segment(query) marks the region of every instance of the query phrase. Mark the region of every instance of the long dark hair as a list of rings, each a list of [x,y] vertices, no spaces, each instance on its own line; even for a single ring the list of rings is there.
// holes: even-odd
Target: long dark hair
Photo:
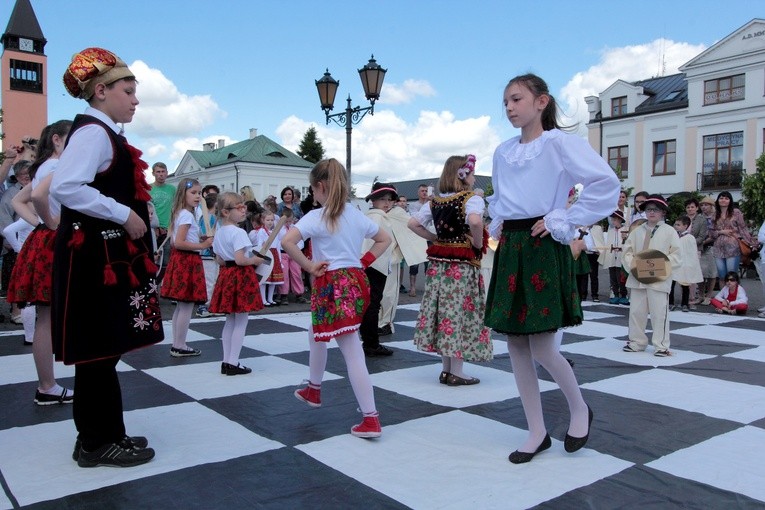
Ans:
[[[29,169],[30,178],[34,178],[37,170],[43,163],[52,157],[55,152],[55,146],[53,142],[53,136],[56,135],[62,138],[69,134],[73,121],[68,120],[60,120],[47,126],[42,130],[37,147],[36,158]]]
[[[722,197],[727,197],[729,200],[729,204],[727,208],[725,218],[732,218],[734,213],[735,205],[731,193],[727,191],[723,191],[718,194],[717,200],[716,198],[715,203],[715,208],[716,210],[715,221],[721,220],[722,216],[722,212],[721,208],[719,204],[719,199]]]
[[[543,130],[559,129],[568,131],[576,129],[579,123],[569,126],[564,126],[558,122],[558,112],[557,103],[554,97],[550,94],[548,86],[544,80],[535,74],[530,73],[517,76],[511,79],[506,86],[505,90],[512,85],[516,84],[520,84],[527,88],[536,98],[542,95],[548,96],[549,100],[548,104],[542,112],[541,118]]]

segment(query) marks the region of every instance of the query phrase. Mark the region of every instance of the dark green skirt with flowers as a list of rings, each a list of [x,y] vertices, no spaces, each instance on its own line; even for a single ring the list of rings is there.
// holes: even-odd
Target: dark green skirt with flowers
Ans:
[[[497,332],[513,335],[525,335],[555,331],[560,328],[580,325],[583,317],[576,281],[574,262],[569,246],[559,243],[550,237],[532,237],[528,229],[518,230],[504,230],[495,253],[494,266],[486,306],[485,324]]]

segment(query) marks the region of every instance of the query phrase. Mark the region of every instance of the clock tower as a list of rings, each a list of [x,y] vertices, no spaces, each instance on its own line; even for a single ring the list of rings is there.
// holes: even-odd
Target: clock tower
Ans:
[[[47,58],[44,53],[46,41],[29,0],[16,0],[8,25],[0,40],[3,49],[0,72],[2,83],[0,99],[3,116],[1,128],[4,134],[3,148],[15,145],[21,145],[22,138],[26,136],[38,138],[42,130],[47,124],[47,99],[46,70]]]

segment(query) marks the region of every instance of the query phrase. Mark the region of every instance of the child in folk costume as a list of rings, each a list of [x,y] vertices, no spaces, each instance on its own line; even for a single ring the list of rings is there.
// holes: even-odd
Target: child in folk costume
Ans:
[[[392,207],[384,216],[389,223],[392,240],[391,258],[390,263],[391,269],[388,275],[382,297],[378,322],[379,336],[395,334],[395,326],[394,322],[401,292],[403,270],[405,265],[404,260],[419,264],[427,261],[426,251],[427,247],[426,241],[411,231],[408,227],[410,216],[404,207],[400,205]],[[399,197],[399,205],[402,198],[406,201],[405,197]]]
[[[369,283],[363,270],[384,253],[390,243],[390,238],[384,231],[357,209],[348,204],[349,186],[345,169],[336,159],[326,159],[315,164],[309,175],[314,198],[322,207],[307,213],[282,239],[282,248],[304,269],[315,277],[312,287],[309,368],[309,378],[307,387],[295,391],[296,398],[315,408],[321,406],[321,384],[327,361],[327,343],[334,337],[346,362],[349,379],[363,416],[363,422],[351,428],[351,434],[358,437],[372,438],[381,436],[381,428],[372,386],[358,332],[369,298]],[[313,261],[309,260],[297,246],[297,241],[311,238]],[[376,243],[359,259],[362,243],[365,238],[372,238]]]
[[[426,283],[413,341],[419,350],[438,353],[442,359],[442,371],[438,379],[440,383],[454,386],[478,384],[480,379],[468,376],[463,371],[463,361],[490,361],[493,357],[493,346],[488,328],[483,325],[485,306],[484,283],[480,273],[480,261],[489,236],[483,226],[484,200],[471,191],[475,182],[475,155],[448,157],[438,183],[438,195],[425,204],[409,221],[410,230],[432,243],[428,248],[429,265],[426,274]],[[435,235],[424,227],[432,221],[436,230]]]
[[[222,333],[223,361],[221,367],[221,374],[231,376],[251,373],[251,369],[240,364],[239,359],[243,343],[249,313],[263,309],[257,275],[253,266],[260,265],[265,260],[257,256],[245,230],[238,226],[245,219],[247,208],[241,195],[231,192],[224,192],[218,196],[216,205],[218,225],[213,245],[216,258],[221,266],[209,308],[212,313],[225,313],[226,319]]]
[[[274,301],[274,294],[276,287],[284,284],[284,274],[282,270],[281,257],[281,248],[280,239],[281,235],[278,234],[269,248],[270,256],[273,260],[273,266],[271,272],[265,280],[260,283],[260,288],[261,298],[265,306],[271,306],[279,304]],[[258,251],[264,245],[274,228],[275,220],[275,214],[269,211],[265,211],[261,216],[261,225],[257,227],[249,233],[249,238]]]
[[[675,282],[679,283],[681,287],[681,309],[684,313],[690,311],[690,284],[699,283],[703,281],[703,277],[699,260],[696,240],[691,233],[691,220],[688,216],[682,215],[676,220],[673,226],[680,238],[680,266],[672,274],[672,283],[669,295],[669,311],[675,310],[674,298]]]
[[[622,235],[622,228],[624,224],[624,217],[621,211],[617,210],[609,216],[609,227],[605,236],[604,250],[599,259],[602,266],[608,268],[609,274],[611,292],[613,295],[609,300],[609,304],[619,304],[630,305],[627,295],[626,276],[623,271],[622,264],[622,256],[624,239]]]
[[[282,251],[281,256],[281,264],[284,276],[284,284],[280,287],[281,305],[288,305],[289,301],[288,297],[290,290],[295,294],[297,303],[308,303],[304,295],[305,289],[301,268],[297,262],[286,253]],[[284,234],[279,234],[283,237],[291,229],[298,218],[294,213],[294,208],[285,207],[281,209],[281,215],[287,219],[283,228]],[[303,245],[302,241],[299,246],[302,250]]]
[[[577,279],[580,296],[584,296],[582,300],[587,299],[587,282],[589,277],[590,291],[590,299],[595,303],[600,302],[599,295],[599,270],[601,265],[599,262],[605,243],[605,237],[602,226],[598,222],[585,229],[588,234],[584,237],[585,245],[585,249],[582,255],[586,255],[590,265],[590,271],[589,275],[578,275]]]
[[[189,325],[195,304],[204,304],[207,300],[207,295],[204,271],[200,252],[213,245],[213,236],[200,237],[200,230],[194,212],[202,199],[200,183],[196,179],[184,178],[178,183],[171,211],[171,223],[168,235],[171,240],[171,253],[161,288],[161,294],[164,298],[177,301],[172,321],[173,341],[169,354],[174,357],[183,357],[200,356],[201,350],[189,347],[186,343]]]
[[[559,329],[580,324],[583,318],[572,262],[572,248],[584,246],[584,241],[576,239],[579,235],[577,226],[590,224],[609,214],[618,198],[619,182],[613,171],[582,138],[559,130],[556,102],[543,79],[530,73],[512,79],[504,90],[504,103],[507,117],[513,126],[521,129],[521,135],[501,143],[494,153],[492,177],[493,194],[489,198],[490,232],[499,242],[486,308],[485,325],[506,334],[512,367],[529,428],[529,433],[524,443],[508,457],[511,463],[525,463],[552,444],[545,426],[535,360],[549,372],[564,394],[571,414],[564,445],[566,452],[578,451],[588,442],[593,413],[584,401],[571,367],[559,351],[556,336]],[[578,182],[584,186],[578,201],[567,209],[567,192]]]
[[[361,338],[364,352],[366,357],[388,356],[392,355],[394,351],[380,344],[378,324],[382,298],[391,270],[391,257],[393,249],[393,241],[386,250],[386,251],[364,270],[369,282],[370,294],[369,305],[365,311],[359,331]],[[374,182],[370,193],[366,198],[367,203],[371,200],[372,207],[366,212],[366,216],[376,224],[392,238],[391,226],[387,218],[387,214],[398,197],[397,191],[392,185],[379,182]],[[372,240],[366,239],[362,245],[360,255],[366,252],[373,244]]]
[[[680,241],[677,232],[663,221],[668,210],[668,205],[660,194],[651,194],[640,206],[639,210],[646,214],[646,222],[634,229],[630,234],[624,244],[622,262],[624,269],[630,272],[626,286],[631,289],[631,299],[628,330],[629,340],[623,348],[625,352],[640,352],[646,349],[648,341],[645,331],[649,312],[651,317],[652,333],[652,341],[655,356],[663,357],[670,356],[670,336],[668,310],[668,295],[671,285],[671,278],[645,283],[637,279],[631,269],[636,265],[635,256],[644,250],[657,250],[668,257],[672,273],[680,267]]]
[[[33,336],[33,356],[38,376],[38,386],[34,401],[38,405],[72,403],[74,395],[72,391],[58,385],[55,378],[51,331],[51,300],[53,245],[60,214],[60,204],[51,197],[49,192],[52,176],[65,145],[72,123],[68,120],[62,120],[46,127],[41,134],[36,158],[29,170],[32,181],[30,185],[24,187],[14,198],[12,203],[20,218],[26,225],[37,225],[23,242],[11,276],[8,292],[8,301],[28,305],[22,309],[22,317],[28,320],[26,315],[31,313]],[[36,324],[34,318],[35,310],[37,314]],[[6,234],[6,240],[12,238]]]
[[[718,313],[727,313],[733,315],[745,315],[748,309],[748,297],[743,287],[739,283],[739,277],[737,272],[731,271],[724,276],[725,285],[716,296],[712,299],[710,304],[716,309]]]
[[[156,279],[157,266],[152,262],[152,246],[147,204],[150,199],[145,174],[148,165],[140,159],[141,152],[129,145],[117,123],[131,122],[138,102],[135,77],[122,60],[109,51],[99,48],[88,48],[74,55],[64,75],[64,85],[70,95],[89,101],[85,114],[76,116],[50,187],[51,196],[61,204],[60,222],[55,236],[51,306],[53,343],[56,359],[75,366],[75,398],[73,414],[78,436],[73,456],[81,468],[102,465],[129,467],[150,461],[155,455],[144,436],[126,436],[120,384],[116,368],[122,354],[160,341],[164,338]]]

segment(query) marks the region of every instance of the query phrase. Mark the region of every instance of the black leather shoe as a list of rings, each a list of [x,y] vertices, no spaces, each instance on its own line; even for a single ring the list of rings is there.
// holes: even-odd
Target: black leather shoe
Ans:
[[[222,363],[221,370],[221,374],[229,376],[249,374],[253,370],[240,364],[234,365],[226,363]]]
[[[474,385],[479,383],[481,381],[477,378],[464,378],[457,376],[453,374],[449,374],[445,383],[449,386]]]
[[[450,374],[448,372],[442,371],[439,376],[438,380],[440,384],[442,384],[446,385]]]
[[[590,407],[587,405],[589,415],[588,430],[587,434],[583,437],[572,437],[567,433],[564,440],[564,448],[566,452],[572,453],[584,447],[588,440],[589,435],[592,421],[593,421],[593,413]]]
[[[539,446],[535,451],[531,453],[527,452],[521,452],[517,450],[513,452],[509,455],[508,459],[511,463],[518,464],[530,462],[536,454],[550,448],[552,443],[549,434],[547,434]]]
[[[391,324],[386,324],[386,325],[380,328],[378,328],[378,336],[385,336],[392,335],[392,329],[390,325]]]
[[[366,357],[373,357],[388,356],[393,355],[394,351],[382,345],[377,346],[379,347],[373,348],[363,348]]]

